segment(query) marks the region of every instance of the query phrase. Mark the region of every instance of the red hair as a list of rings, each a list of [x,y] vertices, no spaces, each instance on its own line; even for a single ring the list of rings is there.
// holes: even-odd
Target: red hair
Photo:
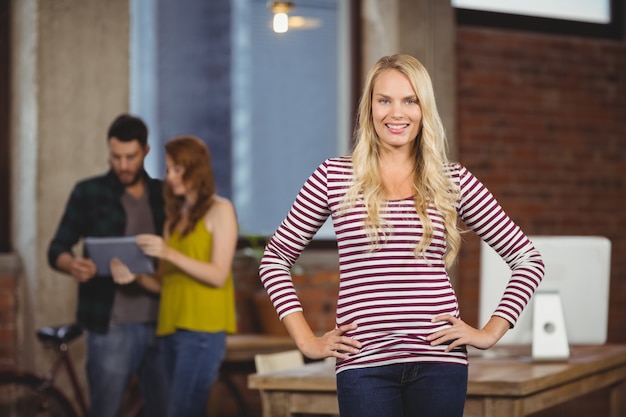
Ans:
[[[183,179],[185,186],[195,191],[197,195],[196,201],[188,210],[188,223],[182,232],[183,236],[192,231],[195,225],[206,213],[213,203],[215,196],[215,181],[210,159],[210,152],[204,142],[195,136],[187,135],[170,139],[165,145],[166,153],[174,163],[184,168]],[[184,196],[175,195],[169,186],[164,186],[165,209],[170,231],[171,234],[182,217],[182,211],[185,200]]]

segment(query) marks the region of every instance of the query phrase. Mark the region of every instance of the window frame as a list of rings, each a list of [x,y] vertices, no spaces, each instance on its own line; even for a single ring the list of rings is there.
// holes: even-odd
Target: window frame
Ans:
[[[9,121],[10,113],[10,64],[11,56],[10,33],[11,26],[10,17],[10,11],[11,5],[9,0],[0,0],[0,253],[10,252],[12,250],[10,225],[12,216],[11,205],[11,174]]]

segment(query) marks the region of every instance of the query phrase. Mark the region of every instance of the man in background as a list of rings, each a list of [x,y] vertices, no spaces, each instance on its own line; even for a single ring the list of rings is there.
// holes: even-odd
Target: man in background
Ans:
[[[73,254],[73,247],[81,238],[134,235],[141,233],[161,234],[165,217],[161,181],[149,177],[144,168],[144,160],[149,151],[147,127],[142,119],[123,113],[112,122],[107,134],[110,168],[107,173],[80,181],[74,186],[59,225],[48,249],[48,262],[51,267],[72,277],[78,284],[77,320],[87,331],[87,360],[86,367],[90,398],[89,417],[118,417],[125,393],[133,375],[137,373],[146,417],[162,416],[166,409],[166,381],[155,332],[159,298],[136,284],[121,286],[114,284],[111,276],[98,274],[96,266],[86,253],[84,258]]]

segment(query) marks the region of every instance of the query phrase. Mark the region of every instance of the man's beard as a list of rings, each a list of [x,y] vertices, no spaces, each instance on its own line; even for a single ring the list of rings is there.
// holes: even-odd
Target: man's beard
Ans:
[[[125,171],[127,172],[117,173],[118,178],[122,184],[126,187],[132,186],[137,184],[142,178],[142,174],[141,171],[136,171],[130,181],[124,181],[120,178],[120,174],[125,173],[131,174],[129,173],[131,172]]]

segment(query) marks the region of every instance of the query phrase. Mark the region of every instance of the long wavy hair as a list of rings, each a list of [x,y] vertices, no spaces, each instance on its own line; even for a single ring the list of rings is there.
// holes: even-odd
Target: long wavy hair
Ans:
[[[443,216],[447,245],[445,260],[446,266],[452,265],[460,249],[461,235],[458,226],[455,205],[458,198],[458,189],[446,173],[444,168],[448,162],[446,135],[436,105],[431,79],[425,67],[414,57],[404,54],[397,54],[380,58],[368,73],[360,101],[355,132],[355,145],[352,154],[354,174],[354,181],[345,196],[344,207],[354,207],[358,201],[362,201],[366,208],[365,228],[374,246],[382,244],[386,233],[386,226],[380,217],[380,212],[386,203],[383,184],[379,169],[380,140],[375,130],[372,112],[372,98],[374,86],[378,78],[383,72],[391,70],[398,71],[407,77],[415,92],[422,111],[421,128],[413,146],[414,156],[414,170],[415,208],[424,228],[424,235],[415,248],[416,257],[424,254],[433,237],[433,224],[427,211],[430,205]]]
[[[215,186],[214,175],[211,164],[209,150],[202,140],[194,136],[186,135],[170,139],[165,145],[165,151],[174,164],[184,168],[183,179],[185,186],[196,191],[197,199],[193,205],[185,208],[185,197],[174,194],[169,186],[164,187],[165,210],[169,226],[169,232],[172,233],[182,218],[183,208],[187,210],[188,217],[187,222],[182,232],[183,237],[192,231],[195,225],[206,213],[214,202],[215,194]]]

